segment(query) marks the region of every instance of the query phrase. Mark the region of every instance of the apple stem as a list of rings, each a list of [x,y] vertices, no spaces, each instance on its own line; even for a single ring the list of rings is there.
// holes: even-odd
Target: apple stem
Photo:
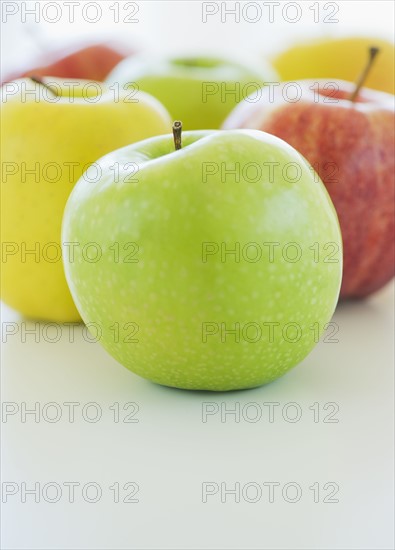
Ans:
[[[376,57],[380,50],[378,47],[369,47],[369,58],[367,63],[364,69],[360,75],[354,90],[350,96],[349,101],[354,102],[355,101],[361,88],[363,85],[373,64]]]
[[[173,129],[173,134],[174,140],[175,150],[178,150],[182,148],[182,142],[181,138],[182,130],[182,122],[178,120],[174,121],[172,129]]]
[[[41,85],[51,92],[53,95],[57,96],[57,95],[56,91],[55,91],[40,78],[35,76],[30,76],[29,78],[34,82],[40,85]]]

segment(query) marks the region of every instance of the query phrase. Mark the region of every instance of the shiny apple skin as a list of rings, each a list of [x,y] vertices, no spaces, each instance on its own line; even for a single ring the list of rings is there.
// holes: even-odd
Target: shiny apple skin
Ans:
[[[344,257],[344,269],[340,298],[361,298],[369,295],[381,288],[394,277],[394,153],[395,149],[394,128],[394,95],[362,88],[355,103],[347,100],[354,88],[354,84],[338,80],[331,81],[335,86],[328,86],[328,80],[297,81],[301,91],[301,99],[293,103],[286,100],[277,86],[272,103],[268,101],[268,95],[263,95],[255,104],[245,101],[234,110],[225,122],[224,129],[253,128],[262,130],[281,138],[297,149],[315,168],[325,185],[337,210],[343,237]]]

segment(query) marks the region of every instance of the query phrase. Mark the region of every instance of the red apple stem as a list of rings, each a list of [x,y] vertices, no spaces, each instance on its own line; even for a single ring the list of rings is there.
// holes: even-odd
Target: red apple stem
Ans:
[[[34,82],[40,85],[41,85],[51,92],[53,95],[57,96],[57,94],[55,90],[53,89],[48,85],[40,78],[36,76],[30,76],[29,78]]]
[[[173,129],[173,134],[174,140],[175,150],[178,150],[182,148],[182,141],[181,137],[182,131],[182,122],[178,120],[174,121],[172,129]]]
[[[357,98],[358,94],[365,81],[372,66],[376,57],[380,50],[378,47],[369,47],[369,58],[367,63],[364,69],[360,75],[354,90],[350,96],[349,101],[354,102]]]

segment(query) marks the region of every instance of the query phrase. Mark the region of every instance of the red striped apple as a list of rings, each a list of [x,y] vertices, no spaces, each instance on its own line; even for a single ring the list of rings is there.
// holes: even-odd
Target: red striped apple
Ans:
[[[394,276],[394,154],[395,147],[394,132],[394,95],[359,87],[362,83],[361,78],[358,86],[348,82],[337,80],[329,83],[322,80],[308,80],[278,85],[271,97],[269,93],[262,95],[257,102],[245,101],[234,110],[225,122],[224,129],[253,128],[263,130],[283,139],[297,149],[317,171],[327,188],[337,211],[342,231],[344,250],[344,270],[341,297],[364,297],[379,289]]]

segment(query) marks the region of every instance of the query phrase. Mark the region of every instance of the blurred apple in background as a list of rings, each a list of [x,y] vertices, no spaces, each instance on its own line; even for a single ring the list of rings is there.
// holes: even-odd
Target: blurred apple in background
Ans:
[[[153,136],[171,131],[171,121],[165,109],[155,98],[143,93],[137,95],[134,103],[128,100],[128,92],[120,90],[117,100],[105,84],[87,81],[51,78],[40,84],[28,79],[21,79],[4,85],[1,89],[1,155],[2,159],[1,204],[2,275],[1,296],[4,302],[27,317],[60,322],[79,320],[79,315],[73,303],[64,275],[60,251],[60,232],[64,206],[77,179],[99,157],[119,147]],[[85,181],[88,189],[99,175],[93,166]]]
[[[341,297],[363,297],[380,288],[394,276],[394,153],[395,149],[394,128],[394,96],[378,91],[363,89],[353,98],[357,89],[354,84],[342,81],[331,82],[311,80],[293,83],[292,87],[299,86],[301,98],[295,102],[289,102],[279,88],[275,93],[275,101],[269,102],[268,95],[262,95],[256,103],[243,102],[231,114],[223,126],[227,129],[240,128],[256,128],[280,137],[297,149],[308,160],[318,173],[326,186],[338,213],[344,244],[344,270]]]
[[[395,90],[394,76],[395,66],[394,43],[373,37],[351,37],[347,38],[330,38],[311,41],[297,44],[276,56],[271,60],[282,81],[288,81],[315,78],[332,78],[355,82],[365,61],[366,50],[373,44],[380,49],[380,55],[365,82],[366,87],[383,91],[394,94]]]
[[[131,49],[124,45],[112,43],[96,43],[84,46],[78,45],[64,48],[55,52],[42,54],[34,60],[31,60],[28,67],[23,67],[7,74],[3,75],[1,79],[2,84],[19,78],[30,76],[51,76],[63,78],[80,78],[86,80],[90,80],[103,81],[112,69],[124,58],[132,53]]]
[[[181,119],[185,130],[198,129],[218,129],[235,105],[257,88],[263,86],[264,82],[277,80],[277,76],[271,67],[265,64],[254,66],[226,59],[206,57],[194,57],[159,59],[143,56],[136,56],[124,60],[112,71],[107,80],[108,84],[119,83],[121,87],[127,85],[136,86],[140,89],[157,97],[169,111],[173,119]]]

